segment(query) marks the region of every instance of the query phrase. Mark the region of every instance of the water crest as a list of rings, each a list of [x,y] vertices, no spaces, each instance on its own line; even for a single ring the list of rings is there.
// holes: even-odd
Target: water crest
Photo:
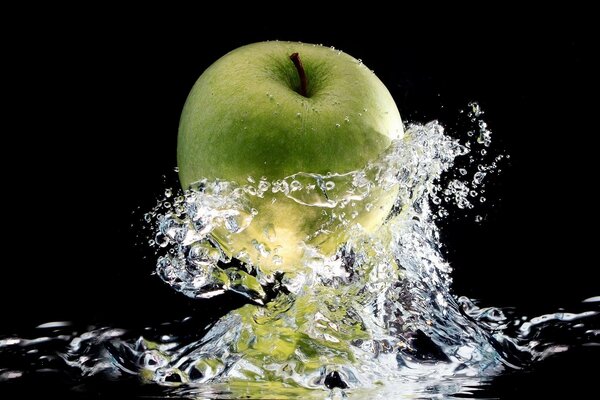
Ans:
[[[41,353],[29,353],[43,341],[54,343],[43,354],[79,371],[83,375],[133,376],[168,388],[168,393],[180,396],[218,398],[302,397],[307,398],[373,398],[393,395],[434,394],[440,396],[471,393],[476,387],[504,370],[524,367],[575,344],[598,343],[598,331],[592,328],[597,321],[598,298],[592,298],[579,313],[555,313],[529,319],[495,308],[481,308],[468,298],[455,296],[451,291],[451,268],[440,252],[440,235],[436,223],[456,209],[474,209],[485,200],[485,184],[508,156],[489,154],[492,136],[477,104],[471,103],[467,115],[474,127],[462,140],[450,137],[439,122],[408,125],[406,138],[393,143],[385,154],[362,170],[321,175],[303,171],[273,182],[263,177],[248,177],[247,182],[201,181],[191,190],[184,193],[168,189],[163,200],[146,215],[146,222],[155,228],[149,243],[158,252],[156,274],[172,288],[191,298],[204,299],[232,291],[247,297],[248,304],[222,317],[206,332],[186,335],[168,334],[151,341],[141,333],[105,328],[76,333],[67,326],[54,326],[54,336],[36,339],[6,338],[0,340],[0,351],[14,351],[39,363]],[[211,234],[216,228],[237,235],[249,227],[260,211],[251,207],[253,197],[279,199],[281,195],[303,206],[323,208],[350,232],[349,239],[332,257],[323,256],[317,247],[305,247],[303,266],[292,272],[274,273],[228,255]],[[398,190],[397,202],[383,227],[370,235],[353,223],[352,203],[363,201],[375,190]],[[253,244],[266,257],[278,257],[267,248],[268,238],[276,234],[274,227],[266,227]],[[562,323],[574,332],[569,340],[554,338],[545,331]],[[0,380],[19,379],[24,371],[9,369],[0,371]],[[459,168],[453,166],[457,157],[468,157],[470,161]],[[474,220],[480,222],[485,218],[478,214]]]

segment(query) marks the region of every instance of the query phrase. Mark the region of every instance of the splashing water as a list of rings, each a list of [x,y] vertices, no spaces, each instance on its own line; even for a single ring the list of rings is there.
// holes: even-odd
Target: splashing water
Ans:
[[[597,343],[599,331],[591,328],[599,312],[555,313],[529,319],[507,316],[498,308],[480,308],[467,298],[450,294],[451,268],[441,255],[437,220],[449,215],[449,208],[472,209],[477,202],[484,202],[485,182],[506,156],[497,156],[487,164],[476,160],[483,160],[491,143],[491,132],[480,118],[483,112],[476,103],[471,103],[468,115],[475,127],[464,144],[447,136],[439,122],[408,126],[406,139],[393,143],[388,152],[363,170],[342,174],[333,173],[323,176],[301,172],[274,182],[252,177],[242,186],[223,181],[202,181],[192,190],[180,195],[168,189],[163,200],[145,218],[157,229],[149,244],[159,252],[156,274],[174,289],[192,298],[210,298],[231,290],[244,296],[251,302],[219,319],[208,331],[184,335],[168,334],[154,341],[134,332],[103,328],[77,333],[66,324],[50,324],[40,329],[53,329],[53,336],[28,339],[11,337],[0,339],[0,351],[17,353],[35,364],[50,359],[76,369],[82,376],[137,377],[164,387],[174,396],[220,398],[346,398],[382,398],[392,395],[436,394],[440,396],[471,393],[477,386],[507,368],[519,368],[569,348],[569,343],[543,336],[549,327],[563,324],[578,332],[578,343]],[[249,207],[248,198],[267,194],[289,198],[304,206],[325,208],[350,231],[349,239],[332,258],[321,255],[318,248],[306,247],[303,267],[294,272],[272,273],[229,257],[209,233],[218,228],[236,234],[248,228],[259,211]],[[344,211],[354,202],[366,199],[375,188],[389,189],[399,187],[397,202],[385,225],[375,234],[367,234],[351,222],[355,216]],[[20,379],[25,371],[0,368],[0,381]],[[455,158],[470,156],[471,168],[452,169]],[[256,248],[271,257],[263,243],[257,237]],[[586,305],[597,308],[600,299],[592,297]],[[450,176],[443,186],[440,182],[443,172]],[[46,345],[42,353],[30,350]]]

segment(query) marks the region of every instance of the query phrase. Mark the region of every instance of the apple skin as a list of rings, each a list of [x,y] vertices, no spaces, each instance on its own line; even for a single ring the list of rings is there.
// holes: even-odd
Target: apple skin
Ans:
[[[269,183],[300,172],[325,175],[329,173],[346,173],[364,168],[368,163],[375,160],[389,147],[392,140],[403,138],[403,126],[399,112],[390,93],[376,75],[358,60],[340,51],[319,45],[275,41],[250,44],[232,51],[215,62],[200,76],[189,94],[180,119],[177,154],[180,180],[184,190],[201,179],[231,181],[241,186],[249,185],[248,176],[258,182],[263,176]],[[216,228],[211,234],[228,254],[260,267],[264,272],[292,271],[301,265],[305,244],[317,247],[322,254],[331,255],[347,238],[348,224],[340,222],[338,216],[343,212],[352,224],[359,223],[366,231],[373,231],[380,227],[394,204],[397,191],[374,188],[366,198],[349,203],[343,210],[303,205],[279,193],[266,192],[263,197],[249,196],[250,206],[258,211],[251,224],[241,232],[232,234],[223,228]],[[307,78],[307,97],[301,95],[299,73],[290,58],[291,53],[299,53]],[[265,245],[262,252],[257,249],[257,244]]]

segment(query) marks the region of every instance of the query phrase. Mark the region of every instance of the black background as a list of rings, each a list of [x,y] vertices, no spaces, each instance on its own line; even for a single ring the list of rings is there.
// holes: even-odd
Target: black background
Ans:
[[[215,30],[185,21],[173,26],[155,21],[106,19],[99,22],[47,21],[27,37],[25,28],[14,30],[6,49],[4,92],[8,101],[3,113],[4,215],[3,263],[0,284],[0,334],[21,333],[45,321],[66,320],[134,328],[193,315],[217,317],[239,302],[234,297],[207,302],[187,300],[151,275],[155,262],[140,236],[141,216],[172,181],[179,114],[189,90],[202,71],[225,52],[244,44],[268,39],[297,40],[335,46],[364,61],[390,89],[406,122],[425,122],[438,118],[452,130],[460,110],[472,99],[481,104],[497,150],[511,155],[510,162],[488,187],[486,207],[477,212],[487,215],[484,224],[473,223],[474,213],[465,218],[452,217],[441,227],[447,256],[454,269],[454,291],[489,305],[516,308],[521,314],[536,315],[576,306],[581,300],[600,294],[600,286],[595,278],[597,207],[592,191],[596,189],[598,78],[597,46],[582,13],[550,21],[540,16],[496,21],[493,14],[458,22],[447,19],[413,18],[412,23],[381,24],[371,28],[342,21],[334,26],[318,22],[308,29],[283,21],[232,23]],[[529,393],[592,393],[588,364],[599,353],[590,348],[543,363],[535,374],[498,379],[492,392],[509,399]]]

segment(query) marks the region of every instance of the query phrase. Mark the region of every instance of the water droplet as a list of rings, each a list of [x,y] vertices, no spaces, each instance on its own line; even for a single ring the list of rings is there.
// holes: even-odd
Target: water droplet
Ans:
[[[166,188],[164,193],[167,198],[170,198],[172,195],[172,190],[170,188]]]
[[[244,192],[252,196],[256,196],[257,195],[257,191],[255,187],[251,185],[245,185],[244,188]]]
[[[471,102],[467,105],[472,108],[468,114],[474,117],[479,117],[484,113],[477,102]]]
[[[484,219],[479,215],[478,214],[475,218],[475,222],[479,222],[478,223],[482,221]]]
[[[460,167],[459,172],[461,175],[465,175],[467,174],[467,170],[463,168],[461,168]]]
[[[0,382],[6,382],[14,379],[18,379],[22,377],[23,376],[23,372],[22,371],[1,369],[3,370],[0,370]]]
[[[342,126],[338,123],[335,124],[336,128],[340,128]]]
[[[161,233],[160,232],[155,235],[155,243],[159,245],[159,246],[163,248],[167,246],[169,243],[169,241],[167,237]]]
[[[290,184],[290,191],[294,192],[302,189],[302,184],[297,180],[293,180]]]
[[[476,172],[474,175],[473,179],[473,183],[477,185],[480,185],[483,181],[484,177],[485,179],[486,173],[484,172]]]
[[[331,190],[335,188],[335,182],[331,181],[327,181],[325,184],[325,189],[327,190]]]
[[[268,191],[270,187],[270,183],[269,182],[265,180],[261,180],[259,183],[258,188],[258,194],[261,198],[262,197],[264,193]]]
[[[486,198],[482,196],[481,198],[480,196],[480,202],[482,202],[482,203],[486,201]]]

